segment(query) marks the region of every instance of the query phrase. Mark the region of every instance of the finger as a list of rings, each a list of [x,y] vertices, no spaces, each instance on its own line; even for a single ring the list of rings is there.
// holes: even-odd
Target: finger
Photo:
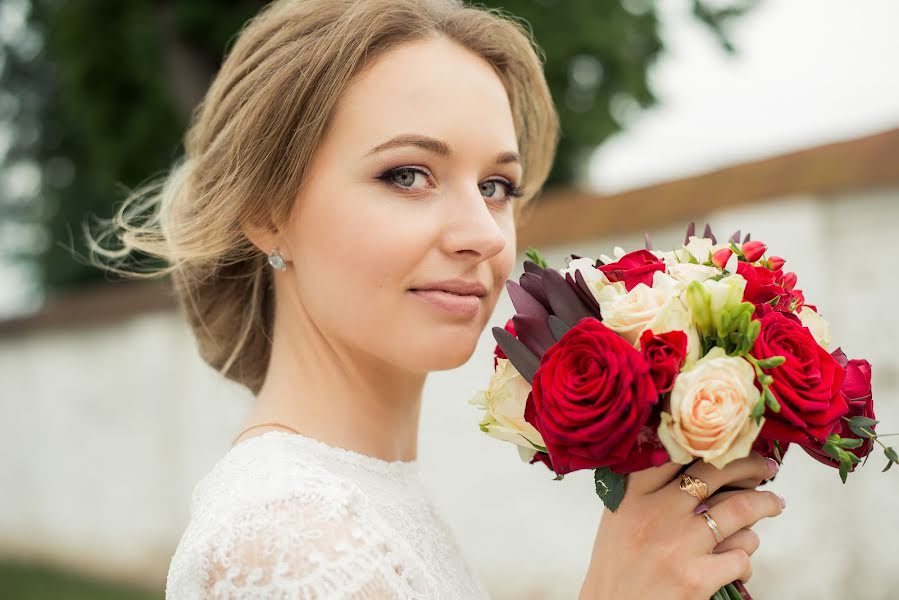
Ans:
[[[734,581],[739,580],[745,583],[749,581],[752,575],[752,564],[749,556],[744,550],[737,548],[718,554],[712,554],[702,560],[708,564],[705,570],[710,573],[714,573],[718,587],[722,587]]]
[[[717,492],[706,501],[706,507],[710,508],[735,495],[749,491],[750,490],[741,489],[740,490],[720,491]]]
[[[702,460],[695,461],[684,473],[699,479],[707,484],[709,497],[723,486],[749,479],[761,479],[766,478],[777,469],[777,462],[764,457],[753,450],[747,457],[733,461],[723,468],[719,469],[713,465]],[[667,486],[671,496],[678,496],[686,506],[694,507],[699,501],[680,489],[680,477]]]
[[[722,537],[727,538],[744,528],[751,527],[763,518],[776,516],[782,513],[784,509],[781,498],[772,491],[743,490],[735,493],[711,507],[708,512],[716,524]],[[713,536],[704,536],[705,541],[710,542],[709,548],[713,548],[717,543]]]
[[[729,537],[726,538],[713,549],[713,553],[720,553],[735,549],[742,549],[751,557],[759,547],[760,541],[758,534],[749,528],[745,528],[738,531]]]
[[[632,493],[638,495],[645,495],[656,491],[665,487],[678,477],[679,473],[685,466],[670,461],[657,467],[653,467],[628,475],[628,483],[627,487],[628,493]]]
[[[750,478],[738,481],[722,486],[719,490],[738,489],[754,489],[760,486],[765,480],[761,479]]]

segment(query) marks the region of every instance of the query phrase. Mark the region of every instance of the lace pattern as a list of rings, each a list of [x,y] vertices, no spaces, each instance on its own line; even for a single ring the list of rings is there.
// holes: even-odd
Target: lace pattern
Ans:
[[[327,445],[308,437],[271,430],[235,445],[195,487],[191,503],[191,518],[170,565],[166,589],[167,600],[206,598],[376,599],[391,600],[489,597],[472,569],[463,558],[455,539],[420,481],[417,462],[389,462]]]

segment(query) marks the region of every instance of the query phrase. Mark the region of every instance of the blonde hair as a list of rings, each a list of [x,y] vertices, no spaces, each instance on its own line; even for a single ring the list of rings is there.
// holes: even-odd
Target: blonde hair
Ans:
[[[279,0],[267,6],[243,27],[200,105],[195,109],[185,139],[185,153],[169,171],[130,193],[95,241],[87,230],[93,264],[128,277],[171,276],[182,308],[194,332],[201,357],[220,373],[258,393],[269,362],[274,303],[272,280],[266,257],[242,234],[241,223],[262,227],[286,221],[307,169],[339,99],[353,77],[378,55],[401,43],[436,34],[443,35],[485,59],[496,71],[508,93],[523,165],[522,195],[514,209],[517,217],[547,179],[559,137],[558,119],[542,69],[544,58],[526,25],[496,9],[465,7],[461,0]],[[164,260],[165,266],[142,269],[125,263],[134,250]],[[101,242],[112,235],[121,243],[118,249],[105,249]]]

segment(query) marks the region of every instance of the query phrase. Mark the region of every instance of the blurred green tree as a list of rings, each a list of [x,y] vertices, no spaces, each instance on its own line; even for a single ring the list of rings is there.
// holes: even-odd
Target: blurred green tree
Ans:
[[[80,225],[91,215],[107,218],[128,189],[163,171],[181,153],[181,138],[192,108],[200,99],[240,26],[266,3],[258,0],[0,0],[0,22],[16,23],[15,15],[24,15],[21,28],[0,38],[0,120],[9,124],[11,141],[3,166],[7,192],[0,203],[0,226],[31,226],[42,234],[16,238],[46,240],[15,251],[21,258],[32,252],[46,290],[53,290],[81,284],[107,275],[72,258],[72,250],[84,254]],[[656,0],[492,0],[478,4],[500,8],[527,21],[545,53],[545,72],[562,121],[563,136],[549,184],[580,184],[586,159],[606,138],[625,127],[630,116],[657,103],[648,79],[649,68],[665,50]],[[731,21],[750,11],[759,0],[732,0],[724,7],[722,1],[690,0],[691,13],[712,32],[726,52],[735,52],[725,30]],[[24,175],[9,176],[16,169],[27,171],[27,164],[39,166],[35,184],[14,195],[10,181],[28,181]]]

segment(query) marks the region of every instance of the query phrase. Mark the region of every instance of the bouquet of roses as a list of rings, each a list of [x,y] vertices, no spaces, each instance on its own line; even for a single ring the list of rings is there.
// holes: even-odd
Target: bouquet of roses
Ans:
[[[885,471],[899,461],[896,451],[878,440],[871,387],[871,365],[864,359],[849,359],[840,348],[832,349],[829,325],[796,287],[797,274],[783,271],[784,258],[766,255],[766,245],[738,232],[720,244],[707,225],[701,238],[691,223],[682,247],[656,252],[646,235],[646,248],[627,253],[616,246],[613,257],[601,255],[599,260],[571,255],[562,270],[550,269],[535,250],[529,250],[519,282],[506,282],[516,313],[503,328],[495,327],[494,372],[488,387],[469,402],[486,409],[479,428],[489,435],[515,444],[524,462],[545,464],[561,480],[567,472],[593,468],[597,494],[612,512],[625,494],[626,474],[670,462],[686,465],[699,458],[720,468],[754,450],[779,462],[792,443],[819,461],[838,469],[842,481],[880,443],[888,460]],[[722,598],[748,598],[742,584],[721,591]]]

